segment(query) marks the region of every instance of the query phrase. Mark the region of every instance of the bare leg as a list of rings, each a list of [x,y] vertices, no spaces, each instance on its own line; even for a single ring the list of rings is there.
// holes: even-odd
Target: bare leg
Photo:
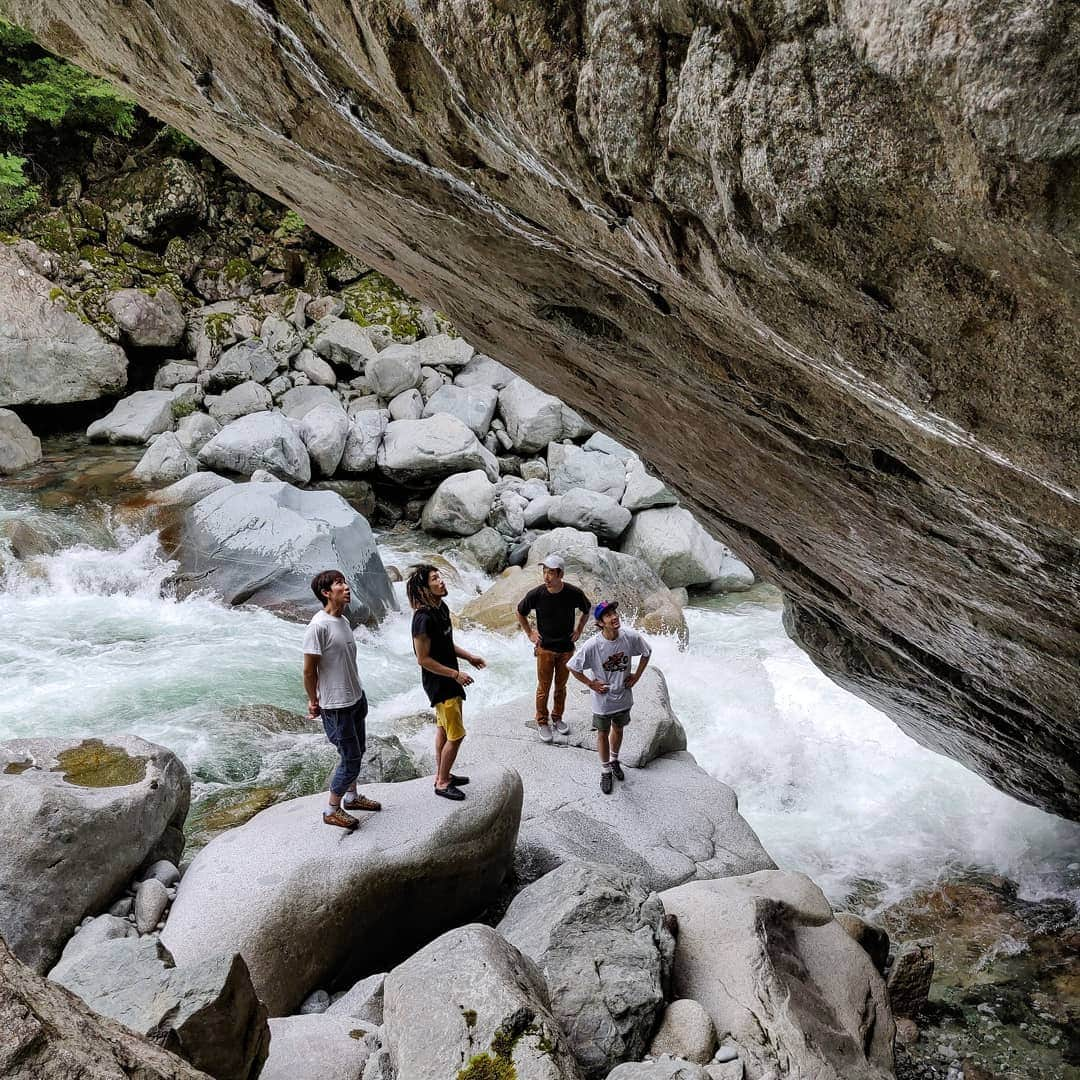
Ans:
[[[436,780],[436,785],[441,789],[449,786],[452,767],[456,759],[461,743],[464,739],[452,740],[447,740],[444,733],[443,746],[440,752],[439,761],[439,773]]]
[[[608,733],[601,731],[597,731],[597,749],[601,764],[606,765],[609,761],[609,738]]]
[[[623,736],[623,731],[622,727],[612,724],[610,735],[610,752],[611,756],[618,758]]]
[[[435,740],[435,755],[436,771],[435,784],[439,787],[445,787],[448,781],[443,782],[442,761],[443,754],[447,741],[445,729],[441,726],[437,726]]]

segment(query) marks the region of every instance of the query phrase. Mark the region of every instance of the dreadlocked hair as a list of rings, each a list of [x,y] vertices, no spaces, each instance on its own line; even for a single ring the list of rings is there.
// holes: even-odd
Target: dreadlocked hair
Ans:
[[[439,605],[439,598],[435,597],[429,588],[429,580],[431,573],[438,570],[436,566],[429,564],[419,564],[409,568],[409,575],[406,581],[406,592],[410,607],[414,610],[427,607],[434,608]]]

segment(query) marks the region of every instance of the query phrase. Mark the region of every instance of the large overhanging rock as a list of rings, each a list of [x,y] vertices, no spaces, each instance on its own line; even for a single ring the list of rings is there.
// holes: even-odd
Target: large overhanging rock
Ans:
[[[247,179],[296,208],[312,226],[441,308],[467,337],[637,450],[721,539],[786,591],[789,627],[832,676],[886,709],[916,738],[963,761],[1010,793],[1062,813],[1080,814],[1076,719],[1077,436],[1075,359],[1080,351],[1080,290],[1077,279],[1080,86],[1075,78],[1080,10],[1071,0],[851,0],[741,6],[582,0],[414,4],[382,0],[347,9],[329,0],[271,6],[172,0],[131,9],[97,0],[8,0],[5,11],[50,47],[116,81],[157,115],[189,133]]]

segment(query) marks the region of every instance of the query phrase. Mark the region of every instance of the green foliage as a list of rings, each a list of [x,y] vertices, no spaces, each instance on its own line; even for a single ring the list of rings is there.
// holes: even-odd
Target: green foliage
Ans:
[[[135,129],[134,104],[107,83],[64,61],[51,56],[35,44],[26,31],[0,19],[0,134],[18,138],[40,129],[59,129],[89,135],[105,132],[121,137],[129,137]]]
[[[280,239],[284,239],[301,234],[308,227],[303,219],[293,210],[287,209],[283,215],[279,226],[275,234]]]
[[[41,195],[38,185],[31,183],[25,174],[26,158],[14,154],[0,153],[0,224],[10,225],[29,210],[38,205]]]
[[[190,415],[197,411],[197,407],[192,401],[173,401],[170,406],[172,415],[175,420],[179,420],[186,416]]]

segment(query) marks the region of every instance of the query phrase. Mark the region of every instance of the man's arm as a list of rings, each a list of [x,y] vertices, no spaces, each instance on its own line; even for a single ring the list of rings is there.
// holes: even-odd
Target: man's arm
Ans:
[[[581,613],[575,629],[571,636],[571,641],[576,643],[580,638],[588,621],[589,613],[587,609]]]
[[[321,710],[318,698],[318,664],[320,657],[316,654],[305,653],[303,665],[303,684],[308,697],[308,711],[309,717],[314,718],[318,716]]]
[[[601,694],[609,692],[609,685],[599,679],[590,677],[585,674],[583,669],[588,665],[588,661],[582,658],[580,653],[571,659],[568,668],[569,672],[577,680],[596,692]],[[575,666],[576,662],[581,666]]]
[[[538,630],[533,627],[529,621],[528,614],[532,609],[528,601],[533,593],[529,592],[521,601],[516,610],[516,617],[518,624],[521,629],[533,644],[540,644],[540,639]]]
[[[443,664],[432,657],[430,651],[430,638],[426,635],[421,635],[413,638],[414,649],[418,663],[423,669],[437,675],[452,679],[462,686],[470,685],[473,681],[472,677],[465,673],[458,671]]]
[[[481,657],[475,654],[472,654],[455,643],[455,654],[460,658],[464,659],[476,668],[482,668],[486,667],[486,661]]]
[[[649,662],[651,655],[651,651],[640,653],[638,668],[634,673],[627,678],[624,685],[628,688],[632,688],[641,678]],[[644,648],[649,648],[643,639],[639,639]]]

